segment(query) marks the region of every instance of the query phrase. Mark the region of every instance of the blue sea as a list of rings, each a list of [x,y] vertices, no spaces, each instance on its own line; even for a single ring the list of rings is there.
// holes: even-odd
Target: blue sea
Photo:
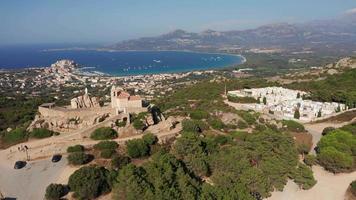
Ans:
[[[164,73],[179,72],[183,72],[197,70],[218,69],[219,68],[241,64],[244,59],[242,56],[213,53],[203,53],[176,51],[106,51],[69,49],[64,46],[28,45],[19,45],[17,46],[6,46],[0,47],[0,69],[14,69],[34,67],[45,67],[61,59],[68,59],[73,60],[79,64],[86,71],[96,71],[112,75],[120,76]]]

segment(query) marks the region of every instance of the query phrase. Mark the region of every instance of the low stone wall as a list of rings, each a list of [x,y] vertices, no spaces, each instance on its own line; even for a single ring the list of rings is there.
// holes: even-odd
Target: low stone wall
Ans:
[[[72,109],[70,109],[62,107],[52,107],[54,108],[39,107],[38,112],[44,117],[54,117],[69,118],[67,119],[74,118],[83,118],[95,115],[99,115],[103,114],[108,113],[112,115],[115,115],[115,109],[111,108],[110,106],[105,106],[107,107],[90,108]]]

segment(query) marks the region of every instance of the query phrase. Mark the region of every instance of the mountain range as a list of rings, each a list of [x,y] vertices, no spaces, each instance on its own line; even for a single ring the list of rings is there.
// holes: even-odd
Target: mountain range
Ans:
[[[155,37],[145,37],[137,39],[123,41],[110,46],[109,48],[119,50],[182,50],[205,51],[245,51],[251,49],[278,49],[284,51],[329,51],[342,53],[343,52],[352,52],[356,50],[356,13],[350,13],[337,18],[329,20],[318,20],[302,23],[282,23],[266,25],[253,29],[244,30],[220,31],[208,30],[198,33],[189,32],[182,30],[177,30]]]

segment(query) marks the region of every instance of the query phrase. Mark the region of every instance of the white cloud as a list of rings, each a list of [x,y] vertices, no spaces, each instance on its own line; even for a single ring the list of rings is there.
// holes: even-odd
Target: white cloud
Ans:
[[[356,8],[351,8],[353,9],[350,9],[344,12],[347,14],[356,14]]]

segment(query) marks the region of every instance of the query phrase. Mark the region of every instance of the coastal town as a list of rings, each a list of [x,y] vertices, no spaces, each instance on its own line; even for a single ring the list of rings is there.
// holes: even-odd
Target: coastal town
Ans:
[[[77,63],[71,60],[59,60],[50,66],[42,68],[32,68],[14,71],[0,71],[0,93],[9,94],[8,92],[19,94],[24,94],[32,96],[38,96],[45,93],[57,93],[67,88],[72,91],[73,95],[79,94],[79,91],[71,88],[82,88],[89,87],[95,90],[109,90],[111,85],[119,85],[127,90],[133,91],[138,94],[143,95],[148,99],[152,99],[153,96],[158,96],[163,95],[177,87],[193,83],[200,79],[206,78],[218,72],[213,70],[173,73],[151,74],[143,75],[125,76],[121,77],[115,76],[110,76],[100,73],[83,71]]]

